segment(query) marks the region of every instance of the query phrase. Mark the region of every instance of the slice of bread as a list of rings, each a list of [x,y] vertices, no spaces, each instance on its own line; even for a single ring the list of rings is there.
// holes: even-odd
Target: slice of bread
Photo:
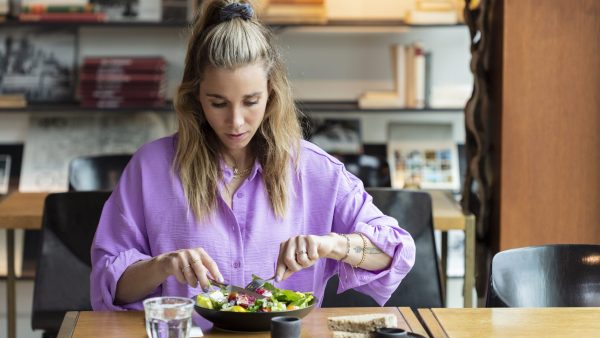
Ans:
[[[361,333],[368,333],[373,332],[380,328],[387,327],[397,327],[397,317],[393,314],[365,314],[363,315],[352,315],[344,316],[328,317],[328,328],[332,331],[337,331]]]
[[[364,333],[350,332],[336,331],[332,331],[332,337],[335,338],[372,338],[376,335],[373,333]]]

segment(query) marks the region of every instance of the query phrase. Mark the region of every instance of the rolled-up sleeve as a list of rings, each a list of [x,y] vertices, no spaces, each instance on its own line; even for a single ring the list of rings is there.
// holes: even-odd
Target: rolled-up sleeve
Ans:
[[[115,298],[118,282],[125,270],[133,263],[151,258],[148,241],[144,227],[143,215],[141,204],[139,181],[131,171],[135,170],[135,164],[129,164],[119,183],[104,206],[100,221],[93,241],[91,251],[92,271],[90,277],[90,289],[91,305],[94,310],[127,310],[132,309],[139,310],[143,308],[141,301],[129,304],[115,304]],[[151,294],[160,294],[160,287]]]
[[[333,231],[341,233],[351,233],[356,232],[364,234],[371,242],[386,254],[392,258],[391,264],[387,269],[376,271],[370,271],[353,267],[346,263],[338,262],[339,285],[338,293],[351,289],[370,295],[377,303],[383,306],[413,266],[415,259],[415,244],[410,234],[399,226],[395,219],[385,215],[373,204],[371,196],[365,191],[361,181],[343,169],[339,175],[338,192],[338,197],[335,208]]]

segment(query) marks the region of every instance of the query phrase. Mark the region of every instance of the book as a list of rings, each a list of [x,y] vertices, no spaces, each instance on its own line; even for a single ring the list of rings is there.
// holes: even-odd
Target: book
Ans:
[[[80,90],[80,95],[82,99],[101,99],[105,100],[110,99],[114,100],[135,99],[149,98],[156,99],[164,99],[166,92],[164,87],[159,89],[151,90],[138,89],[137,86],[133,86],[133,88],[123,88],[119,90],[88,89],[84,89]]]
[[[94,12],[94,6],[90,4],[84,5],[58,5],[36,4],[31,4],[27,5],[23,5],[21,8],[21,13],[79,13]]]
[[[416,9],[422,11],[451,11],[455,10],[455,5],[454,0],[420,0],[416,2]]]
[[[405,73],[406,55],[405,46],[401,44],[397,44],[392,46],[392,65],[394,81],[394,88],[398,96],[398,99],[401,107],[406,105],[406,78]]]
[[[270,3],[262,13],[262,19],[270,23],[275,24],[280,23],[284,24],[288,23],[306,24],[310,23],[319,24],[323,24],[327,22],[327,14],[324,6],[322,5],[303,4],[299,5],[295,4],[272,4]]]
[[[90,2],[87,0],[22,0],[20,1],[22,6],[29,5],[74,5],[83,6],[88,4]]]
[[[414,105],[415,108],[425,108],[425,81],[426,73],[425,54],[422,47],[418,44],[415,44],[414,49],[414,85],[415,89],[414,96],[415,94]]]
[[[26,95],[20,94],[3,94],[1,95],[0,96],[0,108],[21,108],[26,107],[27,103],[25,96]]]
[[[167,63],[164,58],[160,56],[139,57],[135,56],[124,56],[112,57],[106,56],[108,57],[86,57],[84,60],[84,65],[89,66],[128,66],[163,65]]]
[[[456,11],[429,11],[413,10],[409,10],[405,16],[405,20],[407,24],[418,25],[441,24],[458,24],[458,15]]]
[[[85,13],[20,13],[18,17],[20,21],[35,22],[102,22],[106,21],[106,13],[83,12]]]
[[[406,100],[405,103],[405,107],[410,108],[416,108],[416,100],[415,77],[415,46],[413,45],[405,46],[405,52],[406,56],[404,68],[405,72],[405,80],[406,84],[405,91],[405,96]]]
[[[104,100],[86,99],[81,101],[81,107],[88,108],[164,108],[166,104],[165,100],[161,99],[152,100],[144,99],[110,99]]]
[[[128,83],[145,82],[156,83],[163,82],[165,79],[164,74],[99,74],[95,74],[81,73],[79,77],[80,82],[115,82]]]
[[[358,102],[359,108],[364,109],[384,109],[388,108],[392,109],[396,108],[404,108],[404,104],[403,100],[399,97],[398,93],[394,90],[395,91],[370,91],[366,92],[360,96]]]

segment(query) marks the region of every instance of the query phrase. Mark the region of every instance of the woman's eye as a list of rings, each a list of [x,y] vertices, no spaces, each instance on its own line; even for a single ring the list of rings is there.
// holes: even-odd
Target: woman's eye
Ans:
[[[252,106],[258,104],[258,100],[254,101],[247,101],[245,104],[248,106]]]
[[[226,103],[225,102],[219,103],[213,103],[215,102],[211,103],[212,107],[218,108],[222,108],[226,106]]]

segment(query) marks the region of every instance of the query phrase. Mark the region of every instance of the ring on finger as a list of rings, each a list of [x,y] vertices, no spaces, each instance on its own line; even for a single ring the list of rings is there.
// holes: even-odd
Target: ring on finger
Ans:
[[[197,259],[192,260],[190,264],[189,264],[190,266],[196,263],[201,261],[201,258],[197,258]]]
[[[303,250],[299,250],[301,251],[297,251],[296,254],[297,255],[307,255],[307,251]]]
[[[189,264],[187,265],[182,268],[181,269],[182,272],[184,272],[190,269],[191,269],[192,265],[193,264]]]

